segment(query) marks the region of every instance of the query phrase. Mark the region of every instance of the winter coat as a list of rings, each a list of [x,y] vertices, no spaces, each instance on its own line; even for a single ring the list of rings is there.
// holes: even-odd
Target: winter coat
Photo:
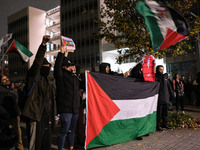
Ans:
[[[9,91],[10,90],[2,86],[0,86],[0,105],[4,110],[8,112],[10,118],[14,118],[18,115],[20,115],[20,110],[16,102],[16,98],[14,94]]]
[[[35,85],[31,93],[28,97],[25,103],[24,109],[22,110],[22,114],[27,117],[31,119],[36,121],[40,121],[44,108],[46,109],[47,113],[50,111],[48,106],[50,102],[49,101],[49,96],[50,86],[49,81],[46,76],[41,75],[41,77],[39,80]],[[34,61],[33,64],[27,73],[26,80],[26,84],[24,88],[28,91],[30,90],[33,84],[36,80],[40,74],[40,70],[43,64],[44,57],[46,49],[46,46],[40,45]]]
[[[172,96],[173,98],[173,91],[168,78],[166,76],[158,74],[157,72],[155,75],[155,80],[160,83],[159,95],[158,100],[158,104],[169,104],[170,102],[169,97]]]
[[[62,68],[63,58],[64,60],[64,54],[62,53],[58,53],[54,68],[54,75],[56,82],[56,98],[57,112],[58,114],[63,113],[79,113],[80,102],[79,87],[79,79],[74,75],[70,72]]]

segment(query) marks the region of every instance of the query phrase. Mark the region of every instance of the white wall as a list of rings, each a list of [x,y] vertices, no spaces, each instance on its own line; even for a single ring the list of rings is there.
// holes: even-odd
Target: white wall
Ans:
[[[45,23],[45,15],[46,15],[45,11],[36,8],[30,7],[28,7],[29,25],[29,49],[33,54],[33,55],[30,59],[28,67],[30,67],[32,64],[35,58],[35,56],[39,47],[40,43],[41,45],[43,35],[45,35],[46,28]]]
[[[119,55],[119,52],[118,54],[117,50],[110,50],[112,51],[107,51],[102,53],[102,62],[110,63],[111,65],[111,70],[114,71],[118,72],[118,70],[122,70],[120,71],[124,73],[127,71],[131,68],[135,66],[137,64],[135,63],[130,63],[118,64],[116,63],[116,59]],[[163,59],[155,59],[156,65],[156,66],[159,65],[163,65],[164,67],[164,72],[166,72],[166,64],[165,64]]]

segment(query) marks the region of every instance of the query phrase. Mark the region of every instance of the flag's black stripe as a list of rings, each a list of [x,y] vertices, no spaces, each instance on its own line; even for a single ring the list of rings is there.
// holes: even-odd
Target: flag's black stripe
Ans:
[[[141,99],[153,96],[157,94],[158,94],[159,87],[159,83],[155,82],[135,82],[135,79],[133,78],[127,78],[119,76],[110,75],[98,73],[90,73],[90,74],[95,80],[98,84],[104,91],[112,100],[116,100]]]
[[[169,6],[164,2],[157,2],[161,5],[159,6],[165,7],[169,10],[173,20],[177,28],[177,32],[180,34],[184,36],[188,36],[190,31],[189,26],[185,18],[177,11]]]
[[[187,22],[183,16],[178,12],[174,9],[170,7],[166,7],[168,8],[170,12],[174,22],[177,28],[177,32],[181,34],[181,35],[188,36],[189,34],[189,26]]]

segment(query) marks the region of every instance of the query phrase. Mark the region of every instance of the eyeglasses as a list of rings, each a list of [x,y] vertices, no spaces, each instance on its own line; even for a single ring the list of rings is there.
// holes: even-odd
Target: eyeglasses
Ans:
[[[8,80],[6,77],[5,79],[1,79],[4,80]]]

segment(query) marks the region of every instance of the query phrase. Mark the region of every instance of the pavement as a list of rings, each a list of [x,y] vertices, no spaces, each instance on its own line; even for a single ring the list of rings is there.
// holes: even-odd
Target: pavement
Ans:
[[[167,130],[167,129],[161,132],[155,132],[148,134],[151,136],[145,136],[144,135],[143,140],[134,140],[127,142],[122,143],[103,147],[90,149],[93,150],[200,150],[200,128],[199,128],[195,130],[191,129],[183,129]],[[193,106],[186,105],[185,108],[185,113],[195,118],[200,118],[200,109]],[[57,150],[57,136],[59,132],[60,127],[59,126],[54,130],[52,132],[52,150]],[[24,150],[28,150],[28,145],[27,138],[25,134],[25,123],[22,122],[21,125],[23,136]],[[75,144],[75,150],[82,150],[84,149],[82,145]],[[67,150],[67,139],[66,141],[65,148],[64,150]],[[176,111],[172,111],[170,112],[174,112]],[[15,149],[10,149],[13,150]]]

